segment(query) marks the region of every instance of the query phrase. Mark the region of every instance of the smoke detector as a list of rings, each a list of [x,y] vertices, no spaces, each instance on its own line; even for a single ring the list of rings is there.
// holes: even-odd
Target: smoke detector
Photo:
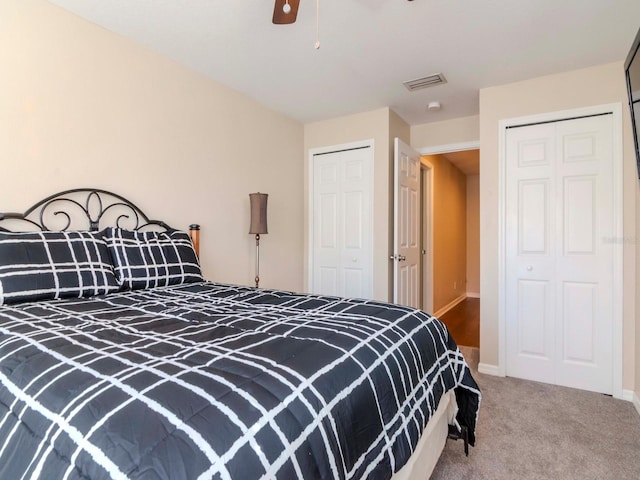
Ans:
[[[428,103],[427,110],[432,112],[437,111],[441,109],[441,105],[439,101],[432,101]]]

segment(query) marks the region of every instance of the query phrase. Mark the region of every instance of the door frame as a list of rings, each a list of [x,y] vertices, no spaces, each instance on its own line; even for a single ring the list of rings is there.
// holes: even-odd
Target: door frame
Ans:
[[[313,160],[315,155],[333,153],[348,150],[363,148],[370,148],[370,174],[369,185],[371,200],[368,205],[370,217],[370,231],[363,233],[372,239],[370,259],[369,257],[368,262],[370,271],[373,276],[374,240],[374,211],[373,204],[374,194],[375,160],[374,139],[358,141],[322,147],[312,148],[308,149],[307,170],[308,173],[307,178],[308,192],[307,199],[307,240],[307,289],[310,293],[313,289],[313,277],[314,267],[313,260],[314,226],[313,216],[314,208],[314,175]],[[370,294],[370,298],[373,298],[374,290],[374,285],[372,281]]]
[[[426,253],[422,255],[421,270],[421,309],[428,313],[433,314],[433,237],[433,218],[434,184],[433,180],[434,172],[432,163],[427,161],[420,159],[421,177],[422,201],[420,219],[421,217],[421,250]]]
[[[433,283],[434,279],[433,274],[434,257],[433,256],[433,202],[435,186],[433,179],[433,165],[429,162],[421,158],[421,166],[423,175],[428,168],[427,178],[431,182],[430,189],[430,211],[427,218],[429,225],[430,237],[429,239],[430,247],[427,251],[427,257],[428,270],[422,273],[422,279],[426,277],[430,288],[430,292],[424,291],[429,287],[422,288],[423,300],[430,298],[432,310],[427,313],[434,314],[433,307]],[[437,155],[455,152],[480,149],[480,140],[472,141],[441,145],[428,147],[416,148],[416,151],[422,155]],[[424,222],[425,216],[424,211],[420,217]],[[424,225],[421,230],[425,231]],[[424,198],[422,205],[424,207]]]
[[[613,172],[613,234],[616,239],[623,239],[623,152],[622,129],[622,107],[621,102],[587,107],[505,119],[499,121],[498,176],[499,180],[498,193],[498,230],[499,234],[498,275],[498,358],[497,375],[506,376],[506,267],[507,263],[506,250],[506,133],[508,127],[566,120],[579,117],[611,113],[613,126],[612,148]],[[623,253],[623,245],[621,241],[613,241],[613,306],[613,340],[612,361],[613,397],[623,399],[622,379],[623,371],[623,324],[622,307]]]

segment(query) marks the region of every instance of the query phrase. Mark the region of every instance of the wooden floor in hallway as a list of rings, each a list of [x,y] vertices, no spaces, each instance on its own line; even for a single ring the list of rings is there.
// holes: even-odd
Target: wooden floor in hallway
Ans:
[[[453,338],[459,346],[465,346],[479,348],[479,333],[480,299],[476,298],[467,298],[439,318],[448,328]]]

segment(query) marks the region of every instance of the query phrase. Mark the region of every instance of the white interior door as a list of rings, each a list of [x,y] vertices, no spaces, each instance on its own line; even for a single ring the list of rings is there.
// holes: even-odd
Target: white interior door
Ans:
[[[371,202],[372,148],[357,148],[314,155],[312,160],[313,178],[312,182],[313,194],[311,200],[311,220],[313,224],[311,275],[310,289],[312,293],[362,298],[373,298],[372,265],[372,231]]]
[[[396,137],[394,143],[394,250],[392,255],[394,278],[393,302],[417,308],[421,308],[420,293],[420,268],[421,256],[420,233],[420,214],[421,198],[420,177],[421,173],[420,164],[420,154]]]
[[[506,302],[507,375],[605,393],[612,393],[613,317],[613,248],[610,239],[614,238],[613,183],[613,130],[612,115],[597,116],[509,129],[506,135]]]

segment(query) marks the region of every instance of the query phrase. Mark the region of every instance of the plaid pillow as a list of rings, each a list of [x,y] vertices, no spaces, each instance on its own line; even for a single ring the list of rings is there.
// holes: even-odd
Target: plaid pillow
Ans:
[[[106,245],[100,234],[91,232],[44,232],[0,233],[0,305],[19,302],[70,297],[82,297],[105,294],[119,289],[113,270],[113,266]]]
[[[152,232],[132,231],[115,228],[107,228],[104,232],[104,238],[114,263],[115,271],[119,284],[132,290],[150,288],[185,283],[198,282],[203,280],[197,256],[195,252],[189,235],[182,231]]]

